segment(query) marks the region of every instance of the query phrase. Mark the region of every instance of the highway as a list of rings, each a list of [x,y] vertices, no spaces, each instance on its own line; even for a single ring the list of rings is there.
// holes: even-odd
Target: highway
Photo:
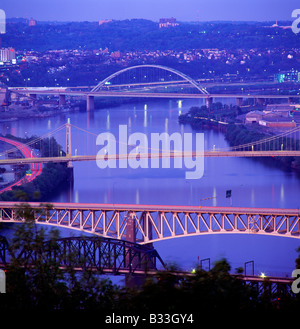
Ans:
[[[18,148],[25,158],[21,158],[24,159],[28,159],[32,160],[28,163],[30,164],[30,169],[32,174],[30,176],[26,176],[22,178],[8,186],[0,190],[0,193],[7,191],[12,189],[13,186],[19,186],[25,183],[33,181],[36,177],[40,175],[42,171],[42,164],[40,163],[32,162],[36,159],[34,152],[32,152],[31,148],[25,144],[9,139],[2,137],[0,137],[0,141],[10,144]],[[8,163],[9,164],[20,164],[20,161],[16,162]],[[13,159],[3,159],[6,160],[15,160]]]
[[[260,214],[260,215],[293,216],[300,216],[300,209],[272,208],[229,207],[198,206],[167,205],[153,205],[131,204],[118,204],[72,203],[56,203],[51,203],[53,209],[60,210],[84,210],[95,211],[99,210],[104,211],[128,211],[139,212],[143,211],[148,212],[165,212],[188,213],[196,213],[233,214],[239,214],[255,215]],[[0,208],[16,208],[16,202],[6,202],[0,201]],[[33,202],[27,203],[33,208],[40,208],[42,203]]]

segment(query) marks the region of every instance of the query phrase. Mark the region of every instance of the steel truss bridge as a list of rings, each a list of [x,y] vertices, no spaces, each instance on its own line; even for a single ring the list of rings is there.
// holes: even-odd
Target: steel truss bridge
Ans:
[[[144,245],[124,240],[95,236],[71,237],[58,239],[44,242],[39,249],[34,249],[22,247],[12,255],[6,238],[0,236],[0,267],[5,268],[10,264],[12,257],[18,260],[23,268],[33,266],[38,262],[49,262],[58,264],[60,269],[64,270],[71,269],[77,271],[87,270],[94,271],[99,274],[116,275],[151,276],[159,276],[161,271],[166,270],[165,264],[155,249],[151,245]],[[289,295],[295,296],[291,289],[293,278],[285,277],[270,277],[266,278],[261,276],[249,275],[232,275],[246,284],[256,289],[259,295],[266,294],[272,299],[279,298]],[[1,221],[9,221],[22,222],[25,220],[15,214],[20,214],[20,208],[15,205],[16,208],[1,205]],[[126,230],[126,239],[135,240],[135,221],[141,223],[136,216],[137,212],[133,210],[134,216],[129,217],[124,225],[128,226]],[[49,212],[46,217],[48,218],[48,224],[55,225],[53,217],[60,217],[59,213],[64,209],[70,215],[70,209],[59,208],[56,204],[52,214]],[[46,224],[47,220],[41,220],[41,205],[37,206],[30,204],[33,209],[33,214],[36,218],[36,223]],[[191,277],[195,273],[184,271],[167,271],[171,274],[180,278]],[[78,208],[75,212],[79,211],[82,212],[80,216],[82,218],[83,212],[87,212],[84,216],[88,217],[90,211],[97,211],[92,204],[88,211],[86,206]],[[68,226],[66,221],[71,219],[63,219],[64,215],[63,213],[59,226]],[[75,224],[77,214],[74,215],[72,227],[78,229]],[[107,217],[108,224],[113,226],[112,217]],[[10,212],[11,217],[14,213],[16,218],[9,220],[7,217]],[[107,206],[106,212],[112,211],[111,207]],[[164,219],[166,215],[166,211],[162,211]],[[82,220],[77,224],[84,226]],[[129,209],[122,209],[128,214]],[[215,228],[211,233],[216,232]],[[215,216],[211,211],[211,216]],[[116,211],[113,217],[117,215]],[[47,206],[45,209],[50,210]]]
[[[37,262],[55,262],[61,269],[65,270],[71,268],[76,271],[89,270],[96,271],[101,274],[115,275],[132,274],[139,275],[144,274],[153,275],[157,273],[157,266],[164,268],[164,263],[155,249],[150,246],[144,246],[134,243],[122,240],[117,240],[108,238],[90,237],[71,237],[58,239],[51,241],[46,241],[38,250],[24,247],[19,250],[12,255],[6,238],[0,236],[0,266],[4,267],[10,264],[12,257],[18,260],[24,266],[31,266]]]
[[[223,207],[175,206],[151,205],[121,205],[66,203],[54,203],[50,208],[37,203],[29,203],[32,217],[37,224],[41,224],[67,228],[103,237],[129,241],[143,245],[172,238],[212,234],[234,233],[249,234],[258,234],[281,237],[300,238],[300,209],[279,209],[257,208]],[[21,223],[25,221],[24,216],[19,211],[19,206],[13,202],[0,202],[0,222],[15,223]]]

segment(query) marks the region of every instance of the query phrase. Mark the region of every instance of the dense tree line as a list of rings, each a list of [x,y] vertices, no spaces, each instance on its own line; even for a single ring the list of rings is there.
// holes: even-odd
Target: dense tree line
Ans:
[[[3,37],[3,47],[12,47],[21,52],[31,50],[43,53],[50,50],[75,49],[86,51],[109,48],[107,56],[88,55],[76,56],[61,53],[56,55],[52,53],[50,57],[36,62],[18,62],[17,66],[1,68],[2,81],[11,86],[62,86],[95,85],[110,74],[128,66],[143,64],[156,64],[165,65],[183,72],[196,79],[211,79],[228,75],[237,75],[238,79],[251,79],[256,76],[262,79],[268,79],[278,72],[297,68],[298,62],[298,54],[299,36],[293,33],[291,29],[267,28],[272,22],[255,23],[231,22],[220,22],[180,23],[177,27],[159,30],[158,23],[140,19],[116,21],[100,25],[96,22],[70,22],[66,23],[40,22],[35,26],[30,26],[21,20],[7,23],[7,32]],[[236,60],[231,61],[229,55],[219,58],[205,56],[192,60],[185,60],[180,52],[208,49],[214,48],[235,52]],[[133,51],[178,51],[178,56],[165,55],[156,56],[138,56],[130,60],[123,56],[120,62],[112,60],[109,55],[116,50],[124,54]],[[291,22],[280,22],[288,26]],[[245,62],[242,55],[248,55]],[[61,66],[65,69],[55,71]]]
[[[232,105],[222,104],[221,102],[217,102],[212,104],[209,108],[204,105],[199,107],[195,106],[191,107],[188,112],[181,114],[178,119],[180,123],[185,124],[189,123],[195,129],[199,129],[204,126],[218,126],[220,121],[227,124],[234,122],[237,116],[244,113],[244,110],[238,106]]]
[[[166,29],[159,29],[158,23],[152,21],[140,19],[131,19],[133,20],[114,21],[110,23],[99,25],[95,22],[46,23],[39,22],[35,27],[22,22],[7,23],[7,33],[4,39],[5,44],[20,50],[36,50],[41,51],[55,49],[103,49],[107,47],[112,51],[118,50],[122,51],[139,50],[167,50],[171,49],[178,50],[209,48],[229,49],[276,48],[283,48],[287,47],[290,49],[298,47],[298,37],[289,29],[271,29],[264,26],[271,26],[274,22],[253,23],[239,22],[203,22],[196,24],[180,22],[178,27]],[[282,22],[281,24],[291,25],[291,22]]]
[[[262,141],[273,136],[275,137],[274,133],[267,132],[262,130],[261,127],[254,126],[238,125],[232,124],[227,127],[225,135],[226,140],[229,142],[230,146],[246,145],[250,143]],[[242,149],[250,151],[252,150],[265,151],[272,150],[276,151],[285,150],[298,150],[300,146],[300,142],[299,140],[287,135],[288,136],[283,136],[263,143],[251,146],[246,146]],[[282,165],[286,168],[291,168],[291,167],[299,169],[300,167],[300,161],[299,157],[279,157],[274,158],[268,158],[263,160],[271,164],[275,164]]]

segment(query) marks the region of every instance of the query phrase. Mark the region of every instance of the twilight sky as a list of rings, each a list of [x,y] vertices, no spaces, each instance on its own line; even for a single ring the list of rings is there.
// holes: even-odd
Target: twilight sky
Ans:
[[[0,0],[0,9],[4,10],[7,17],[15,17],[34,18],[38,20],[79,21],[97,21],[101,19],[120,19],[143,18],[157,21],[163,17],[175,17],[180,21],[196,21],[223,20],[246,21],[251,20],[253,21],[292,20],[291,14],[294,9],[300,8],[300,0]]]

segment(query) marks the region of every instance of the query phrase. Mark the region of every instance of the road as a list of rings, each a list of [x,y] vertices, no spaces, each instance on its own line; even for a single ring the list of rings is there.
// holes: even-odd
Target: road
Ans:
[[[26,176],[6,187],[0,190],[0,193],[11,190],[13,186],[19,186],[25,183],[33,181],[36,177],[40,175],[42,171],[42,164],[40,163],[30,163],[30,169],[32,173],[30,176]],[[0,137],[0,141],[2,141],[6,143],[8,143],[18,148],[25,158],[31,160],[36,157],[34,153],[29,146],[26,145],[16,141],[2,137]]]
[[[198,206],[167,205],[153,205],[131,204],[108,204],[86,203],[60,203],[56,202],[51,204],[55,210],[75,210],[106,211],[128,211],[139,212],[143,211],[148,212],[161,212],[194,213],[228,214],[235,214],[239,215],[243,214],[252,215],[258,215],[295,216],[300,216],[300,209],[276,208],[261,208],[239,207],[230,207]],[[16,208],[16,202],[4,202],[0,201],[0,208]],[[42,204],[34,202],[27,203],[33,208],[40,208]]]

